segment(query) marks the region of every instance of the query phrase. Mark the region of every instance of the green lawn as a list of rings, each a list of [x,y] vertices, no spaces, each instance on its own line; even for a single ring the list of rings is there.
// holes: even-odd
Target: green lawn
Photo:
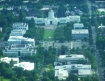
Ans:
[[[10,79],[7,79],[1,76],[0,77],[0,81],[10,81]]]
[[[10,81],[10,79],[3,79],[3,81]]]
[[[53,40],[54,34],[54,30],[48,30],[50,29],[46,30],[45,29],[44,36],[44,40],[48,40],[46,41],[50,40]]]

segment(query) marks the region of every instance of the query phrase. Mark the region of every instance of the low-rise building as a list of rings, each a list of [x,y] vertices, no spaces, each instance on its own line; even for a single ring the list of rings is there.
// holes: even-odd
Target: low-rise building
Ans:
[[[3,55],[6,56],[10,57],[14,57],[27,56],[31,56],[36,54],[36,51],[34,47],[30,44],[24,45],[25,44],[21,45],[17,44],[18,45],[14,44],[10,46],[6,46],[5,49],[4,51],[3,49]]]
[[[83,56],[85,55],[80,54],[76,55],[78,54],[71,54],[69,55],[61,55],[58,57],[58,61],[63,62],[68,62],[75,63],[80,60],[85,60],[87,59]]]
[[[17,29],[13,29],[10,34],[10,36],[23,36],[26,32],[26,30]]]
[[[5,62],[9,64],[10,64],[10,61],[13,61],[14,64],[19,63],[19,58],[15,57],[16,58],[11,57],[13,58],[7,57],[2,57],[4,58],[0,58],[0,62]]]
[[[65,69],[56,69],[55,72],[55,77],[58,77],[59,80],[65,80],[69,75],[67,70]]]
[[[84,27],[83,23],[75,23],[73,24],[74,28],[75,29],[82,29]]]
[[[19,22],[21,23],[14,23],[13,25],[13,29],[17,29],[24,30],[28,30],[28,25],[29,24],[25,23]]]
[[[54,48],[58,48],[59,49],[63,46],[68,47],[66,48],[71,49],[71,43],[69,42],[60,43],[58,42],[54,42]]]
[[[57,75],[56,71],[59,71],[57,70],[62,71],[59,69],[64,69],[65,70],[69,73],[73,73],[77,75],[79,76],[77,77],[86,76],[91,76],[93,73],[91,67],[91,65],[87,65],[79,64],[71,64],[69,65],[65,65],[59,66],[55,66],[55,77]],[[59,75],[58,76],[59,78]],[[66,76],[66,78],[67,78],[67,77]]]
[[[62,43],[58,42],[54,42],[54,48],[58,48],[59,49],[63,46],[67,47],[69,50],[75,48],[75,49],[78,48],[80,49],[84,47],[84,48],[88,47],[89,44],[87,44],[89,43],[84,41],[78,40],[74,41],[66,42]]]
[[[8,40],[8,45],[17,44],[30,44],[35,47],[35,39],[23,37],[24,36],[10,36]]]
[[[105,28],[105,27],[102,23],[98,28]]]
[[[78,71],[78,76],[80,77],[87,76],[91,76],[93,73],[91,69],[87,69],[83,70],[85,69],[81,69],[79,70]]]
[[[21,62],[13,65],[15,66],[13,67],[20,67],[24,69],[25,70],[34,70],[34,63],[26,62]]]
[[[89,33],[88,29],[73,29],[72,32],[72,38],[78,40],[85,39],[83,38],[88,38],[89,37]]]
[[[70,47],[71,49],[75,48],[75,49],[79,48],[80,49],[84,48],[84,49],[88,47],[89,45],[89,43],[84,41],[78,40],[74,41],[71,41],[70,43]]]
[[[80,22],[80,16],[76,15],[72,16],[69,16],[70,22]]]

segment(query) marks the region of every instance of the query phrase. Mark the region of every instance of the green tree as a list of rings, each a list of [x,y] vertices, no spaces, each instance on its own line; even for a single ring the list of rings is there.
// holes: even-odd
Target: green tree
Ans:
[[[12,76],[11,81],[18,81],[18,78],[16,76]]]
[[[13,60],[11,58],[10,65],[11,70],[14,64]]]
[[[3,52],[1,48],[0,49],[0,57],[3,56]]]
[[[76,75],[72,74],[70,74],[69,77],[67,77],[66,81],[78,81],[78,77]]]
[[[60,6],[58,10],[57,16],[60,17],[64,17],[65,15],[66,10],[65,6],[61,5]]]
[[[32,19],[28,21],[28,24],[30,28],[35,28],[35,21],[32,17]]]

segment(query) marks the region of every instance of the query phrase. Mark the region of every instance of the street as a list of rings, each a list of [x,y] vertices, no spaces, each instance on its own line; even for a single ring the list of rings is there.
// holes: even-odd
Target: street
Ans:
[[[104,81],[103,75],[102,62],[100,58],[99,50],[96,48],[96,38],[97,32],[96,34],[95,27],[93,25],[91,28],[92,32],[93,42],[93,46],[95,50],[95,55],[97,62],[98,66],[97,73],[99,77],[99,79],[100,81]]]
[[[92,33],[93,41],[93,47],[95,50],[95,55],[97,62],[98,70],[97,68],[97,73],[99,77],[99,81],[104,81],[103,75],[102,62],[100,58],[99,50],[96,48],[96,39],[97,33],[94,26],[91,26]],[[91,2],[88,0],[86,0],[88,5],[89,13],[89,17],[91,21],[92,8],[91,10]]]

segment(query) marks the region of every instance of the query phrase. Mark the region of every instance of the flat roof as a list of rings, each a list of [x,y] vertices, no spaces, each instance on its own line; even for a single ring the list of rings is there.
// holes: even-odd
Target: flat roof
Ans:
[[[68,65],[64,65],[60,66],[55,66],[55,70],[60,69],[72,69],[72,67],[75,69],[91,69],[91,65],[87,64],[89,65],[79,64],[72,64]]]
[[[29,25],[27,23],[19,22],[15,22],[17,23],[13,23],[13,28],[16,28],[23,27],[21,28],[26,27]]]
[[[84,55],[80,55],[79,53],[79,55],[75,54],[71,54],[69,55],[61,55],[57,58],[61,59],[60,58],[62,59],[63,58],[85,58]]]
[[[68,71],[64,69],[58,69],[60,70],[55,70],[55,76],[58,76],[58,79],[62,80],[63,78],[63,80],[67,78],[65,77],[68,77]]]
[[[4,57],[0,59],[1,63],[2,62],[10,63],[11,60],[16,61],[18,63],[19,62],[19,58],[14,58]]]
[[[99,8],[98,11],[101,12],[105,12],[105,8]]]
[[[44,8],[39,9],[41,10],[49,10],[51,8],[46,8],[48,7]]]
[[[71,41],[70,49],[71,47],[71,49],[74,48],[82,48],[83,45],[86,45],[87,48],[89,46],[88,42],[78,41]]]
[[[27,38],[22,36],[10,36],[8,40],[9,41],[23,41],[21,40],[29,41],[33,41],[35,40],[31,38]]]
[[[76,15],[72,15],[74,16],[67,16],[70,17],[76,17],[80,18],[80,16]]]
[[[21,62],[17,64],[14,64],[14,66],[21,67],[25,70],[33,70],[34,68],[34,63],[26,62]]]
[[[73,29],[72,32],[72,34],[88,34],[88,32],[89,34],[88,29]]]
[[[87,75],[91,75],[92,74],[92,70],[90,69],[82,69],[78,70],[78,75],[83,75],[83,76]]]
[[[84,27],[84,24],[82,23],[74,23],[73,26],[76,27]]]

